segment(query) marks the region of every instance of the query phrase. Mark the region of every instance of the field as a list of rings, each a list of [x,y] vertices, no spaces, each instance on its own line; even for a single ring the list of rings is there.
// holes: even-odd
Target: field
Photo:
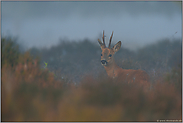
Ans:
[[[1,82],[1,121],[83,121],[158,121],[162,120],[171,121],[182,121],[182,71],[181,40],[170,41],[167,39],[140,49],[136,53],[127,49],[122,49],[115,57],[117,64],[126,69],[143,69],[149,74],[150,78],[151,88],[146,93],[137,83],[129,84],[125,83],[108,78],[103,67],[100,64],[100,47],[86,40],[79,43],[63,42],[49,49],[38,49],[34,48],[24,52],[21,52],[17,44],[10,38],[2,38],[2,63],[1,69],[2,75]]]

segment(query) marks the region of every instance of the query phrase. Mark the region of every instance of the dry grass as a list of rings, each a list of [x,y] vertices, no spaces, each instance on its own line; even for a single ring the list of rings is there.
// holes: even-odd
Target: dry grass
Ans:
[[[28,53],[20,57],[18,64],[14,67],[10,67],[7,63],[2,66],[2,92],[2,121],[156,121],[161,119],[170,120],[182,120],[181,113],[182,106],[181,97],[181,93],[174,83],[170,81],[179,81],[182,79],[169,79],[163,79],[159,82],[152,84],[152,88],[148,92],[144,92],[142,88],[133,83],[134,84],[121,83],[111,79],[104,77],[94,78],[91,76],[87,76],[82,80],[78,86],[71,84],[64,86],[65,81],[56,81],[53,74],[48,72],[48,70],[41,70],[38,65],[36,60],[33,60]]]

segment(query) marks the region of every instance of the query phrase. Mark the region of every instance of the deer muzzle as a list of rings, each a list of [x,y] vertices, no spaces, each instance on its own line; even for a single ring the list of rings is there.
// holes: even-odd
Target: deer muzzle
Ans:
[[[107,61],[105,60],[101,60],[101,64],[103,65],[107,65]]]

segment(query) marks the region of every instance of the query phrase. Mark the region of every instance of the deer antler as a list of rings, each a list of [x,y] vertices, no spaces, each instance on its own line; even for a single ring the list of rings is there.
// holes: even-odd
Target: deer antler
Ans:
[[[109,43],[108,48],[110,48],[111,44],[112,37],[113,35],[113,30],[112,32]]]
[[[104,34],[104,29],[103,31],[103,38],[102,36],[104,46],[106,47],[105,43]]]

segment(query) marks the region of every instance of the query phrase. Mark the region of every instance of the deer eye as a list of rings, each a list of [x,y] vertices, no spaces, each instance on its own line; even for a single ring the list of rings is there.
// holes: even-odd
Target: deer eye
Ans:
[[[102,54],[101,55],[102,57]]]
[[[112,57],[112,54],[109,54],[109,57]]]

